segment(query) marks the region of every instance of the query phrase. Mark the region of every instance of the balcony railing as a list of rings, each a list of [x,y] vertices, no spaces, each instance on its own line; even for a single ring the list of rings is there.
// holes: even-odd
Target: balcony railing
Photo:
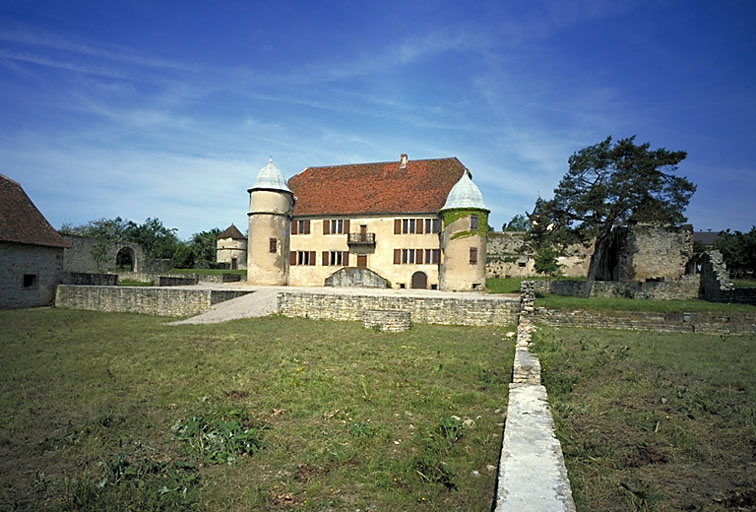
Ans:
[[[375,233],[348,233],[348,245],[375,245]]]

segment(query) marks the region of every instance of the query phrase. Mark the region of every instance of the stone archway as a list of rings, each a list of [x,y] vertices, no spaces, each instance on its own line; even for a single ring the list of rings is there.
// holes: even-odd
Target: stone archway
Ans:
[[[137,266],[136,257],[135,251],[129,246],[121,247],[116,254],[116,269],[120,271],[135,271]]]
[[[427,276],[423,271],[418,271],[413,274],[411,280],[411,288],[416,289],[427,289]]]

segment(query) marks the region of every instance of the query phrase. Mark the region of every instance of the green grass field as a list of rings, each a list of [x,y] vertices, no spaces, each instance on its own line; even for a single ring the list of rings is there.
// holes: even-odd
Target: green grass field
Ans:
[[[570,329],[551,330],[542,328],[534,336],[534,347],[542,362],[542,379],[548,391],[578,511],[678,511],[682,510],[741,511],[756,509],[756,338],[600,330]]]
[[[164,318],[137,315],[46,309],[0,311],[2,354],[0,361],[0,510],[196,510],[200,511],[303,510],[489,510],[492,501],[513,353],[513,341],[503,341],[502,329],[416,325],[404,334],[374,332],[351,322],[331,322],[271,317],[204,326],[166,326]]]

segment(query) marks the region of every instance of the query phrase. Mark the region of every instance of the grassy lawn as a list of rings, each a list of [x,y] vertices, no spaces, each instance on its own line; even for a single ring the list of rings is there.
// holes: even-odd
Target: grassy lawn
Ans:
[[[141,281],[130,279],[119,279],[117,284],[120,286],[137,286],[137,287],[141,286],[145,287],[150,286],[154,286],[154,281],[150,280],[151,281]]]
[[[205,326],[164,326],[165,319],[152,316],[45,309],[0,311],[0,339],[4,356],[0,360],[0,510],[329,510],[333,511],[488,510],[492,502],[513,352],[513,341],[503,341],[503,329],[417,325],[404,334],[374,332],[351,322],[332,322],[272,317]]]
[[[246,278],[247,269],[238,269],[234,270],[228,269],[182,269],[172,268],[169,272],[169,274],[187,274],[208,275],[212,275],[233,274],[240,275]]]
[[[742,511],[756,509],[756,338],[571,329],[540,329],[533,339],[543,367],[542,378],[548,390],[578,511],[677,511],[681,510]]]
[[[738,288],[756,288],[756,279],[734,278],[732,281],[734,285]]]

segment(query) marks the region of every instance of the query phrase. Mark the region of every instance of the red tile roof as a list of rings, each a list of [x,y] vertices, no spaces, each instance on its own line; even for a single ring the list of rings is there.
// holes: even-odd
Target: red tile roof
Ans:
[[[20,184],[0,174],[0,241],[57,247],[67,247],[66,242],[53,228],[31,201],[22,188]]]
[[[219,234],[216,238],[219,239],[231,238],[234,239],[247,239],[238,229],[233,223],[225,230]]]
[[[357,164],[307,168],[291,178],[288,183],[296,198],[293,215],[308,215],[392,214],[397,213],[434,213],[441,209],[451,189],[464,173],[466,167],[455,157],[442,159],[408,160],[405,167],[400,167],[400,161]]]

